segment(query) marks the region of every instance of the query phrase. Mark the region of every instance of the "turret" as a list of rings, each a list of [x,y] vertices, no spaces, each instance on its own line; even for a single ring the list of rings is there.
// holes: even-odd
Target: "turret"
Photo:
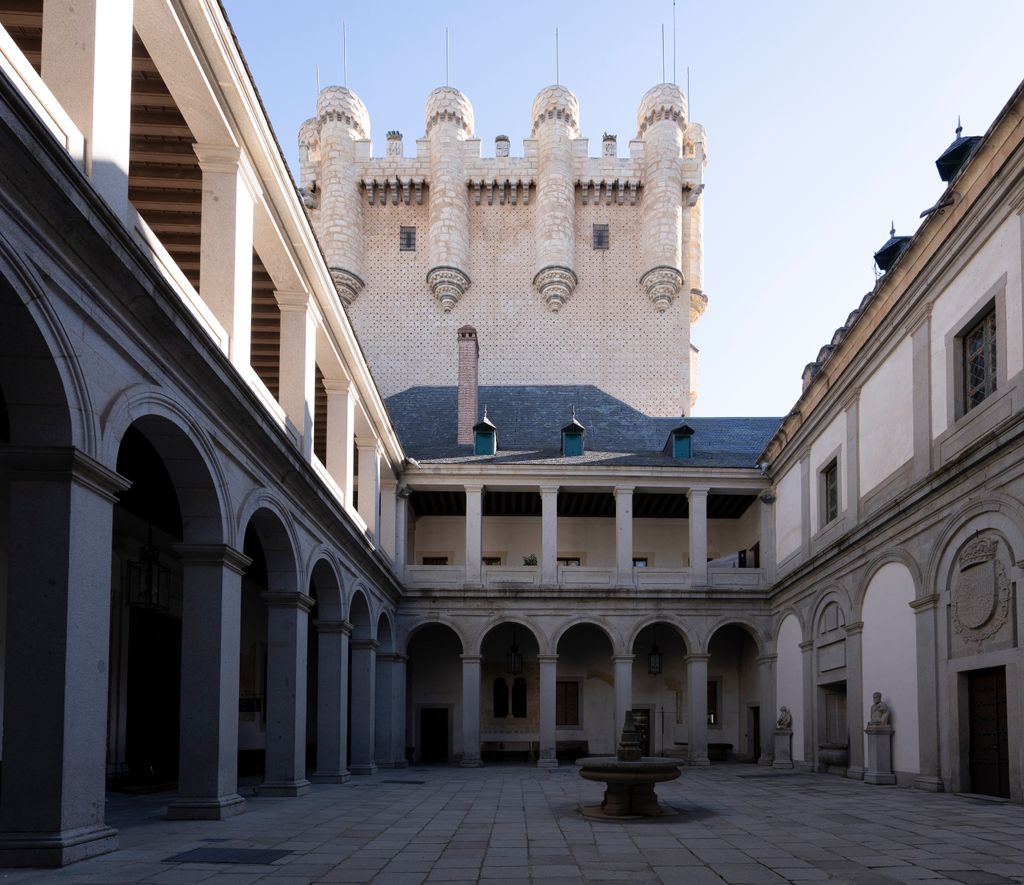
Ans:
[[[450,87],[439,87],[428,96],[426,107],[426,136],[429,141],[430,165],[429,200],[429,245],[430,269],[427,274],[427,282],[433,295],[439,300],[445,312],[450,311],[464,295],[471,282],[467,272],[469,260],[469,200],[463,161],[463,141],[473,136],[474,124],[473,109],[467,97],[458,90]]]
[[[543,89],[534,100],[532,110],[533,136],[538,142],[538,164],[536,228],[537,271],[532,282],[550,310],[557,312],[571,295],[577,284],[575,269],[576,234],[575,229],[575,184],[573,174],[572,141],[579,136],[579,108],[576,96],[564,86],[556,85]]]
[[[318,233],[338,295],[346,306],[354,301],[363,287],[363,216],[356,163],[356,142],[370,139],[370,122],[367,110],[357,95],[345,87],[329,86],[322,90],[317,100],[317,117],[319,124],[320,175],[318,189],[320,193]],[[303,139],[309,137],[305,125],[300,133],[300,155],[303,148]]]

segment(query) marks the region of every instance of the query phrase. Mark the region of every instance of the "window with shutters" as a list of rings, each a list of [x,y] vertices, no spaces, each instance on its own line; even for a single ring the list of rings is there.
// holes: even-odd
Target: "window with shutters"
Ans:
[[[556,727],[562,727],[579,726],[579,683],[574,681],[557,681],[556,686]]]

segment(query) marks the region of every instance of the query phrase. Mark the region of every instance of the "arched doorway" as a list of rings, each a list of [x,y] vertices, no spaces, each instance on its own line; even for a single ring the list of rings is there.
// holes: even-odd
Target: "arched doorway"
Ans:
[[[374,627],[367,598],[361,590],[356,590],[351,601],[349,620],[352,626],[352,634],[349,646],[349,769],[352,774],[373,774],[377,768],[375,761],[376,673],[377,641],[374,637]]]
[[[760,671],[758,644],[749,629],[740,624],[726,624],[716,630],[708,644],[707,715],[708,758],[712,761],[725,761],[731,759],[748,762],[759,762],[765,749],[762,716],[769,717],[775,699],[767,697],[762,704],[762,675]]]
[[[686,643],[676,627],[666,622],[656,622],[641,629],[633,642],[632,695],[632,706],[634,722],[643,754],[662,756],[681,752],[687,740],[685,699],[685,688],[687,680]]]
[[[563,758],[574,758],[584,755],[607,755],[613,753],[617,744],[616,723],[618,719],[616,708],[615,672],[611,639],[603,629],[589,622],[573,625],[562,634],[557,643],[557,667],[555,701],[555,729],[556,753]]]
[[[315,607],[310,618],[307,682],[307,763],[315,766],[314,780],[318,782],[339,783],[348,780],[348,706],[349,626],[343,617],[342,588],[336,570],[327,559],[319,559],[311,571],[310,596],[315,598]]]
[[[540,684],[538,640],[529,628],[514,622],[504,622],[491,628],[484,637],[481,646],[480,740],[482,761],[532,761],[539,752]]]
[[[395,651],[394,633],[390,614],[381,612],[377,620],[375,731],[375,762],[378,767],[392,768],[405,766],[404,714],[405,710],[405,659]]]
[[[443,624],[431,623],[418,627],[407,644],[408,665],[407,740],[412,749],[412,761],[419,763],[446,763],[463,754],[462,711],[462,664],[463,644],[453,629]]]

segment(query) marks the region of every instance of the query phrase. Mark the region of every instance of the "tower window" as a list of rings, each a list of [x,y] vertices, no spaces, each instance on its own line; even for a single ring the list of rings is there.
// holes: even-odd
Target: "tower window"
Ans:
[[[821,471],[822,519],[822,526],[827,525],[838,517],[838,459],[834,459]]]
[[[607,250],[609,247],[610,237],[608,224],[593,224],[593,249],[598,250]]]
[[[996,320],[994,307],[988,311],[977,323],[966,331],[963,337],[964,388],[965,395],[964,412],[968,411],[979,404],[996,390]]]
[[[416,251],[416,227],[412,226],[401,226],[399,234],[399,247],[400,251]]]

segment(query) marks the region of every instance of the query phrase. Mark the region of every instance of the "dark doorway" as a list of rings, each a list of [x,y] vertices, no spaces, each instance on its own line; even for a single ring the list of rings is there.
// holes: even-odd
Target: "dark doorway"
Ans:
[[[647,756],[651,755],[650,742],[650,710],[646,708],[632,710],[633,720],[638,742],[642,755]]]
[[[751,762],[755,763],[761,758],[760,711],[759,706],[753,706],[749,708],[750,714],[750,734],[749,743],[752,749],[752,755]]]
[[[422,708],[420,723],[420,761],[424,763],[445,763],[449,761],[448,750],[448,708]]]
[[[1009,763],[1005,668],[968,672],[969,749],[971,792],[1009,798]]]

